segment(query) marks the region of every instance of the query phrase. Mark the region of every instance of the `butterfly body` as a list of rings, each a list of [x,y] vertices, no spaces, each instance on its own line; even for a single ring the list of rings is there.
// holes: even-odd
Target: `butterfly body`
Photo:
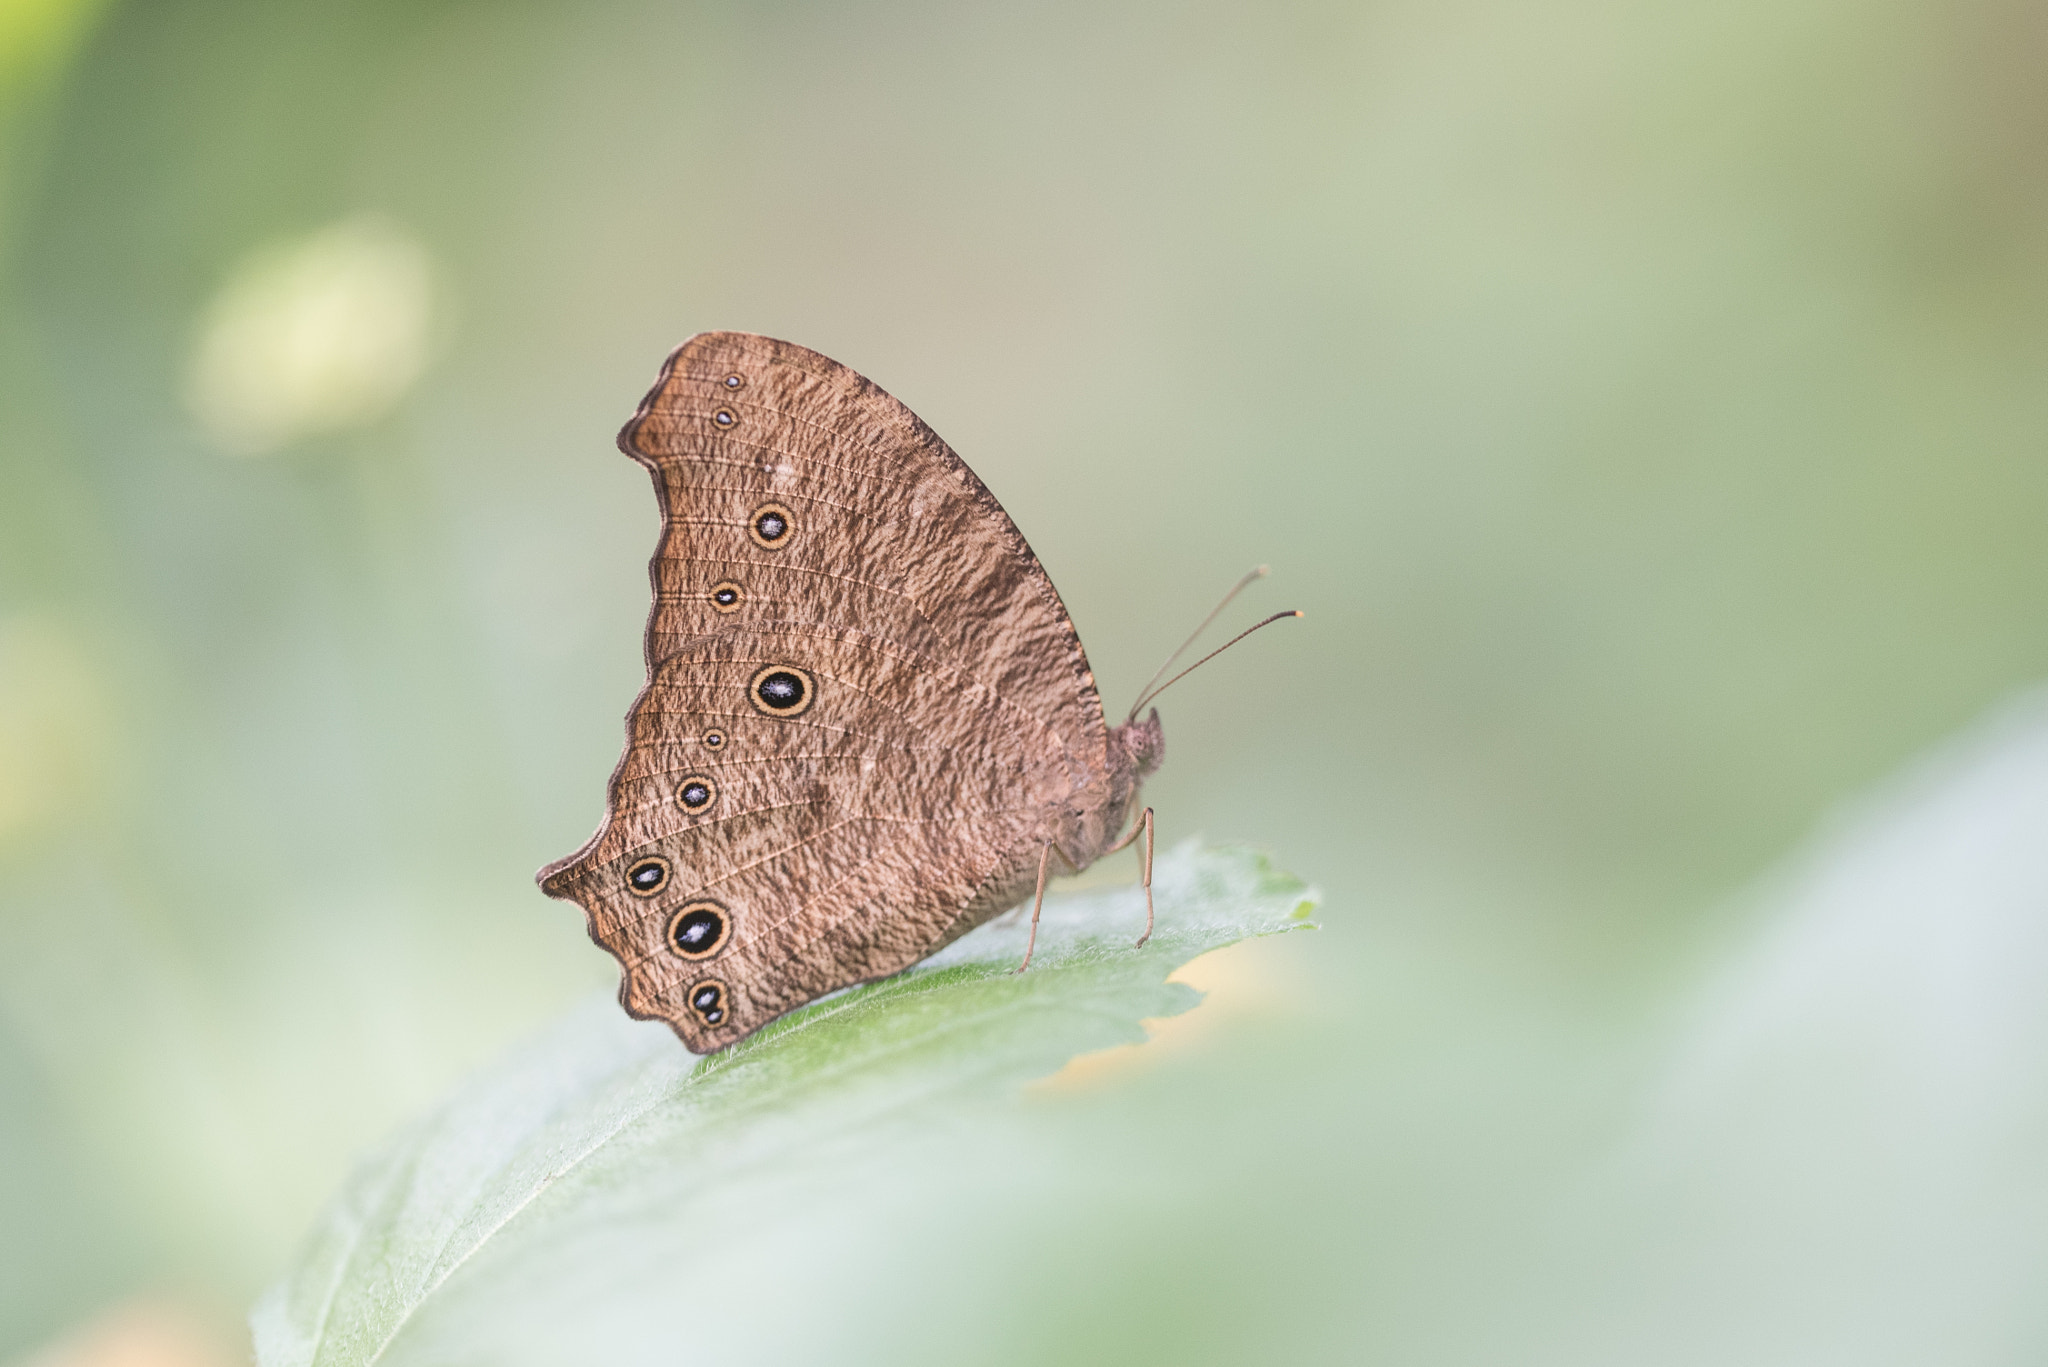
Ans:
[[[712,332],[677,347],[619,441],[652,474],[664,526],[649,572],[655,597],[646,632],[647,684],[633,704],[603,823],[585,847],[539,872],[542,890],[583,906],[592,937],[622,963],[621,1001],[632,1015],[668,1021],[692,1051],[709,1052],[830,991],[897,972],[1030,894],[1048,850],[1080,869],[1118,842],[1142,783],[1164,756],[1158,715],[1109,727],[1080,642],[1052,584],[1010,519],[964,463],[906,407],[851,370],[802,347],[748,334]]]

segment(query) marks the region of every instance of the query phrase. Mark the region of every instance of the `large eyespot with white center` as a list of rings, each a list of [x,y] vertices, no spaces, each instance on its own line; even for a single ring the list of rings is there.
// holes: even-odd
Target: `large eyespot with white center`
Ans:
[[[690,1007],[707,1025],[715,1027],[723,1023],[726,1018],[728,1009],[726,985],[717,980],[703,980],[690,989],[687,997]]]
[[[794,717],[806,711],[814,699],[815,691],[811,676],[792,665],[767,665],[755,673],[748,686],[749,697],[756,709],[770,716],[782,718]]]
[[[714,609],[723,614],[729,614],[737,611],[743,602],[744,596],[742,586],[735,582],[728,580],[714,584],[708,592],[707,597]]]
[[[628,890],[636,896],[649,897],[661,891],[669,882],[671,871],[668,861],[658,856],[651,856],[637,861],[627,869],[626,880]]]
[[[716,798],[716,786],[708,777],[693,775],[684,779],[677,789],[676,803],[685,810],[692,813],[701,812],[710,806]]]
[[[730,408],[720,407],[713,412],[712,417],[713,423],[722,430],[731,430],[737,425],[737,418],[735,414]]]
[[[722,382],[727,389],[736,391],[743,387],[744,381],[740,375],[734,373],[726,376]]]
[[[723,906],[711,900],[698,900],[687,903],[675,912],[668,923],[667,940],[672,950],[684,959],[695,961],[707,959],[724,947],[730,935],[730,921]]]
[[[765,549],[776,550],[786,546],[792,540],[795,528],[793,515],[786,506],[771,501],[755,509],[748,519],[748,534],[755,543]]]

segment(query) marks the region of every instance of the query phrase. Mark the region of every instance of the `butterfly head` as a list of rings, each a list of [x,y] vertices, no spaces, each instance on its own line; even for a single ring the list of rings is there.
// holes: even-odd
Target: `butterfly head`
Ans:
[[[1141,782],[1159,769],[1164,757],[1163,729],[1156,707],[1143,720],[1133,720],[1110,730],[1112,751],[1129,769],[1134,783]]]

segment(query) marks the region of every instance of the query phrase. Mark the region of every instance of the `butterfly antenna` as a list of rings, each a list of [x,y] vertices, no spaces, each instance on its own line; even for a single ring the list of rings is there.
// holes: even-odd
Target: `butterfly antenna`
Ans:
[[[1304,613],[1299,610],[1290,610],[1274,614],[1240,633],[1225,644],[1210,652],[1156,688],[1148,688],[1134,705],[1125,724],[1136,718],[1138,710],[1148,702],[1153,700],[1185,676],[1260,629],[1285,619],[1304,617]]]
[[[1127,720],[1134,719],[1145,698],[1161,678],[1246,586],[1270,573],[1270,566],[1258,565],[1248,572],[1228,591],[1216,606],[1164,662],[1141,690],[1139,702],[1134,704]]]

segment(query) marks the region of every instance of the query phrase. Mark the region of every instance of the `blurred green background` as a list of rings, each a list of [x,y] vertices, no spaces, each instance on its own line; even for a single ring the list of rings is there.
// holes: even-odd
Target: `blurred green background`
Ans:
[[[358,1153],[461,1076],[612,979],[610,963],[529,879],[593,828],[634,690],[656,513],[643,475],[610,444],[670,346],[695,330],[736,327],[798,340],[869,374],[943,433],[1005,503],[1060,586],[1115,707],[1245,566],[1275,568],[1243,612],[1307,609],[1174,690],[1156,802],[1163,834],[1253,840],[1326,891],[1326,932],[1257,948],[1260,1007],[1132,1081],[1038,1108],[1039,1175],[876,1179],[911,1209],[851,1357],[905,1360],[1728,1361],[2038,1361],[2048,1322],[2018,1291],[2048,1271],[2042,1238],[1985,1231],[2048,1189],[2048,1093],[2017,1063],[1981,1087],[2018,1100],[1977,1146],[1905,1136],[1867,1187],[1843,1178],[1838,1147],[1788,1143],[1743,1197],[1780,1213],[1834,1182],[1803,1237],[1690,1223],[1681,1182],[1608,1180],[1670,1158],[1669,1132],[1638,1123],[1719,964],[1770,927],[1771,870],[1834,809],[2048,672],[2048,7],[2009,0],[1728,3],[750,4],[3,0],[0,29],[0,1361],[148,1297],[225,1336]],[[1847,1037],[1784,1087],[1804,1097],[1872,1056],[1918,1057],[1912,1033]],[[967,1301],[1002,1328],[972,1353],[921,1313]],[[801,1305],[838,1273],[822,1253],[792,1260],[782,1290]],[[1889,1261],[1901,1182],[1932,1220]],[[1945,1183],[1992,1151],[2001,1177],[1956,1196]],[[2001,926],[2048,917],[2045,877]]]

